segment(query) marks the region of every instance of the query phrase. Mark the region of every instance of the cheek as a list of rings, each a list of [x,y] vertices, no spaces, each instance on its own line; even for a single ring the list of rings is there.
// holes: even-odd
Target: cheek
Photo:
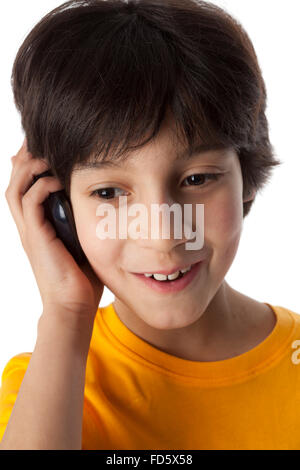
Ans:
[[[243,226],[243,208],[241,194],[236,188],[225,188],[214,201],[205,205],[205,238],[207,243],[215,247],[215,248],[223,246],[225,250],[229,249],[234,251],[237,249]]]
[[[118,243],[115,240],[108,238],[101,240],[97,234],[97,226],[100,220],[103,218],[96,215],[96,209],[92,210],[90,208],[82,207],[78,204],[75,206],[73,202],[73,209],[75,216],[75,221],[78,239],[79,239],[81,246],[93,268],[98,267],[99,271],[105,270],[109,267],[113,266],[119,255],[120,248]]]
[[[91,221],[90,224],[82,224],[77,227],[77,232],[80,243],[86,255],[90,262],[94,266],[102,266],[106,268],[113,265],[118,257],[120,249],[119,245],[117,241],[109,238],[102,240],[97,235],[97,221]]]
[[[116,276],[116,271],[118,268],[122,251],[121,242],[118,242],[109,238],[104,240],[99,239],[96,234],[96,223],[90,231],[86,225],[81,227],[78,231],[78,236],[82,247],[88,259],[91,266],[96,274],[109,289],[113,292]]]

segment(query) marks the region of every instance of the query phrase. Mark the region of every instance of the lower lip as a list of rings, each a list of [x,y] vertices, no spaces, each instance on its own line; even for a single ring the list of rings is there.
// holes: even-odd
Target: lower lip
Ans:
[[[199,271],[202,264],[202,262],[198,262],[192,266],[191,270],[184,275],[184,276],[179,279],[172,281],[157,281],[154,279],[145,277],[144,274],[140,274],[132,273],[149,287],[161,293],[167,293],[178,292],[182,290],[190,284],[195,277]]]

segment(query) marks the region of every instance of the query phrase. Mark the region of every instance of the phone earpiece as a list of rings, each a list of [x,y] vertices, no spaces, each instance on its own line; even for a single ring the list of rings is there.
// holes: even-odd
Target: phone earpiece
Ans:
[[[83,251],[78,238],[71,204],[64,190],[61,190],[54,193],[51,193],[47,199],[43,203],[46,218],[50,221],[56,231],[57,237],[60,238],[66,247],[80,266],[84,264],[87,260],[85,253]],[[34,175],[32,184],[34,184],[40,177],[53,176],[52,171],[48,170],[38,175]]]

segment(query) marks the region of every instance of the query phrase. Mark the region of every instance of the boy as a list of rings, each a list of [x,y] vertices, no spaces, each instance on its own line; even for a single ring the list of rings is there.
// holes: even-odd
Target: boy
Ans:
[[[13,69],[13,92],[27,138],[13,161],[13,169],[6,197],[39,286],[43,305],[34,352],[13,357],[3,372],[0,403],[2,449],[300,449],[298,402],[300,398],[298,356],[300,332],[300,316],[288,309],[256,301],[234,290],[224,279],[237,252],[244,220],[258,191],[267,183],[272,168],[281,163],[274,158],[265,114],[266,90],[253,47],[243,28],[223,10],[207,2],[183,0],[100,1],[67,2],[48,14],[29,34],[18,52]],[[119,196],[127,196],[128,207],[138,202],[150,211],[152,204],[189,204],[193,207],[192,224],[196,226],[195,206],[202,203],[205,208],[204,245],[198,250],[186,250],[187,238],[119,237],[100,240],[95,235],[99,219],[96,208],[108,201],[118,214],[121,208]],[[42,204],[49,194],[63,189],[71,201],[79,242],[89,262],[80,268],[43,215]],[[98,308],[105,284],[115,295],[114,302],[103,308]],[[31,187],[32,177],[51,167],[54,177],[41,178]]]

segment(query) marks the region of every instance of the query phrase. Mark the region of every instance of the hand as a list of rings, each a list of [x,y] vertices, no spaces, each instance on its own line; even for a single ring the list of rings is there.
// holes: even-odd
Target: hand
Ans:
[[[43,303],[44,311],[51,312],[51,315],[60,315],[72,322],[77,322],[79,318],[94,320],[103,292],[104,286],[97,276],[88,262],[81,269],[71,254],[60,239],[56,235],[55,229],[44,214],[43,202],[51,193],[64,189],[58,179],[52,176],[40,178],[31,186],[33,177],[49,169],[48,163],[44,160],[34,159],[27,149],[26,138],[17,155],[11,158],[13,167],[9,184],[5,194],[9,207],[17,227],[23,247],[28,257],[36,279]]]

